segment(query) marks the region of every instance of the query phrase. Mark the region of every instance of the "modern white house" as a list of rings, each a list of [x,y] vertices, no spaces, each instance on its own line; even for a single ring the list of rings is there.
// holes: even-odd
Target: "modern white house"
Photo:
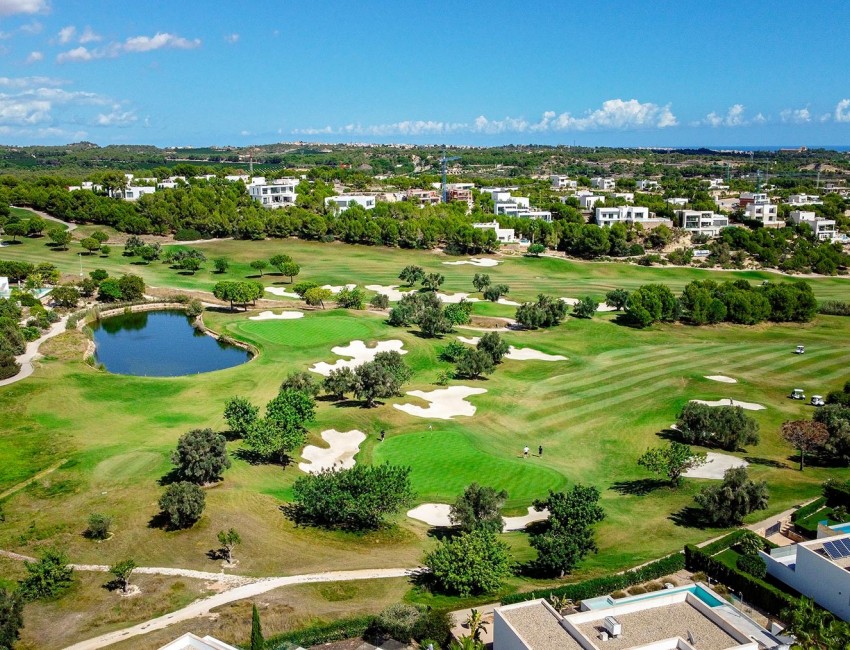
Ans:
[[[8,299],[11,294],[11,289],[8,277],[0,277],[0,298]]]
[[[666,199],[666,203],[675,206],[684,206],[688,204],[688,199],[683,197],[671,197]]]
[[[583,209],[588,210],[593,210],[596,204],[601,201],[604,201],[605,197],[600,195],[588,194],[579,197],[579,201]]]
[[[159,648],[159,650],[238,650],[237,648],[229,644],[223,642],[211,636],[200,637],[192,633],[186,633],[173,641]]]
[[[561,615],[544,599],[535,600],[499,607],[494,610],[493,635],[493,650],[778,650],[789,647],[790,639],[768,631],[701,584],[693,585],[619,599],[608,597],[595,598],[582,602],[581,611]]]
[[[850,534],[842,534],[833,536],[771,549],[770,554],[763,552],[758,553],[766,563],[768,575],[785,584],[811,599],[843,620],[850,621],[850,540]]]
[[[527,219],[539,219],[548,222],[553,222],[553,217],[551,211],[532,209],[520,211],[516,216]]]
[[[471,227],[478,229],[491,229],[495,231],[497,239],[501,243],[514,243],[516,240],[514,228],[501,228],[498,222],[494,220],[493,222],[477,223],[473,223]]]
[[[614,206],[610,207],[599,207],[595,208],[595,216],[596,224],[602,227],[609,227],[615,223],[640,223],[647,227],[653,228],[661,224],[672,226],[672,222],[668,219],[654,217],[647,207],[641,206]]]
[[[786,202],[790,205],[798,206],[811,205],[822,205],[823,203],[820,196],[803,194],[791,194]]]
[[[135,201],[137,200],[146,194],[152,194],[156,192],[157,187],[145,186],[135,186],[129,185],[122,191],[119,190],[124,200],[131,201]]]
[[[354,205],[359,205],[365,209],[370,210],[374,208],[376,204],[376,197],[371,195],[346,194],[348,195],[339,195],[325,198],[324,203],[326,207],[334,203],[338,212],[343,212]]]
[[[757,192],[741,192],[738,203],[741,208],[745,208],[749,204],[755,203],[756,204],[765,204],[769,203],[769,199],[767,193]]]
[[[634,202],[634,193],[630,192],[616,192],[612,195],[617,198],[620,198],[630,203]]]
[[[659,182],[655,180],[645,179],[637,181],[637,189],[643,191],[659,190],[660,186]]]
[[[745,205],[745,216],[749,219],[761,222],[763,226],[772,228],[784,226],[784,222],[778,219],[778,209],[776,205],[770,203],[752,202]]]
[[[239,175],[226,175],[225,180],[232,182],[242,182],[246,184],[250,183],[250,177],[246,174],[241,174]]]
[[[253,179],[251,183],[248,187],[249,194],[252,198],[260,203],[264,208],[275,209],[294,205],[297,198],[296,188],[300,179],[289,179],[287,178],[275,180],[272,184],[265,183],[265,178],[258,177]]]
[[[729,186],[726,184],[722,178],[713,178],[708,180],[709,186],[709,190],[713,190],[724,191],[729,190]]]
[[[569,178],[568,176],[560,175],[550,175],[551,187],[555,190],[561,190],[565,189],[569,190],[573,190],[577,189],[577,181]]]
[[[822,241],[838,239],[836,228],[836,220],[819,217],[814,211],[807,211],[795,210],[790,212],[789,216],[792,223],[796,225],[805,224],[809,226],[816,237]]]
[[[689,232],[703,234],[712,237],[717,237],[722,229],[729,226],[729,218],[723,215],[709,211],[683,210],[677,210],[678,226]]]
[[[596,189],[605,190],[612,190],[616,187],[616,182],[614,178],[606,177],[595,177],[591,179],[591,186]]]

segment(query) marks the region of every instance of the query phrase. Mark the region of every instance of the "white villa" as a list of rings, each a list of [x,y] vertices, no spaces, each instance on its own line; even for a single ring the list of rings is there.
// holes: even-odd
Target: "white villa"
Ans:
[[[550,178],[552,189],[557,190],[565,189],[569,190],[573,190],[577,189],[577,181],[569,178],[568,176],[560,175],[551,175]]]
[[[601,201],[604,201],[605,197],[600,195],[586,194],[579,197],[580,203],[583,209],[588,210],[594,210],[595,204]]]
[[[809,211],[793,210],[789,216],[791,221],[796,225],[805,224],[809,226],[817,238],[822,241],[829,240],[834,240],[838,238],[838,234],[836,230],[836,220],[819,217],[814,211]]]
[[[275,180],[271,184],[267,183],[263,177],[254,177],[248,188],[249,194],[252,198],[260,203],[264,208],[273,209],[294,205],[297,197],[296,188],[300,179],[286,178]]]
[[[606,177],[595,177],[591,179],[591,186],[596,189],[605,190],[612,190],[615,188],[616,182],[614,178]]]
[[[827,537],[772,549],[769,554],[764,552],[759,553],[766,564],[768,575],[788,585],[845,621],[850,621],[850,542],[850,534],[840,534],[832,537]]]
[[[339,195],[325,198],[324,203],[326,207],[332,203],[336,205],[336,209],[341,213],[354,205],[359,205],[367,210],[373,209],[376,204],[376,197],[371,195],[353,194]]]
[[[724,191],[729,190],[729,185],[725,184],[723,178],[714,178],[708,179],[709,185],[709,190],[713,190]]]
[[[530,205],[529,197],[513,196],[508,189],[500,188],[484,188],[483,191],[490,194],[494,202],[494,214],[499,215],[511,216],[520,218],[539,219],[549,222],[553,220],[551,211],[539,210]]]
[[[778,210],[775,204],[764,202],[752,202],[745,205],[745,216],[750,219],[761,222],[764,227],[783,227],[785,223],[778,219]]]
[[[666,199],[666,203],[675,206],[680,206],[684,207],[688,203],[688,199],[683,197],[672,197]]]
[[[676,214],[679,221],[679,226],[689,232],[704,234],[713,237],[717,237],[722,229],[729,226],[729,218],[723,215],[709,211],[683,210],[677,210]]]
[[[237,648],[229,644],[223,642],[211,636],[206,636],[202,638],[190,632],[184,634],[173,641],[159,648],[159,650],[237,650]]]
[[[501,243],[514,243],[516,240],[514,228],[501,228],[498,222],[494,220],[493,222],[477,223],[473,223],[471,227],[478,229],[491,229],[495,231],[497,239]]]
[[[595,598],[582,602],[581,611],[562,615],[545,600],[541,599],[499,607],[494,610],[493,637],[493,650],[777,650],[789,647],[791,639],[769,632],[700,583],[618,600],[610,597]]]
[[[595,212],[596,224],[602,227],[609,227],[615,223],[639,223],[648,228],[653,228],[663,224],[672,227],[672,223],[669,219],[654,217],[647,207],[641,206],[615,206],[613,207],[596,207]]]
[[[823,203],[819,196],[815,195],[799,194],[794,194],[789,196],[787,203],[790,205],[798,206],[809,205],[822,205]]]
[[[654,180],[645,179],[637,181],[637,189],[642,191],[653,190],[658,190],[660,187],[659,181]]]
[[[157,187],[145,186],[135,186],[129,185],[123,190],[118,190],[122,194],[122,198],[129,201],[135,201],[137,200],[146,194],[152,194],[156,192]]]

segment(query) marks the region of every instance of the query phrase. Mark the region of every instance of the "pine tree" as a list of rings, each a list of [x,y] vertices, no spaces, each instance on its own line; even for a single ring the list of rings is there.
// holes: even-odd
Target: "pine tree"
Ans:
[[[264,638],[262,632],[259,611],[254,603],[252,613],[252,625],[250,641],[250,650],[263,650],[264,646]]]

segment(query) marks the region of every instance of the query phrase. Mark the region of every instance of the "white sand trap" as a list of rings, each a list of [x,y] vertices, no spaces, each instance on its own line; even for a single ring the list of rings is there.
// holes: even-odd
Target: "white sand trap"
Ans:
[[[360,444],[366,439],[366,435],[357,429],[346,432],[340,432],[332,429],[321,432],[321,436],[328,444],[329,448],[323,448],[312,445],[306,445],[302,452],[302,456],[307,462],[299,462],[299,468],[304,472],[314,474],[334,467],[348,469],[355,465],[354,455],[359,451]]]
[[[713,407],[722,406],[738,406],[746,410],[751,410],[755,411],[760,410],[764,410],[767,408],[760,404],[728,399],[728,398],[715,401],[697,400],[690,400],[693,402]]]
[[[424,503],[408,511],[407,516],[435,527],[451,527],[450,512],[451,506],[448,504]],[[546,520],[549,515],[548,509],[541,512],[535,511],[533,507],[529,506],[527,515],[515,517],[503,517],[504,527],[504,532],[524,530],[529,523]]]
[[[749,465],[746,461],[731,455],[712,452],[707,452],[707,462],[703,465],[699,467],[690,469],[684,473],[684,477],[695,478],[718,479],[723,479],[726,470],[739,467],[745,467]]]
[[[549,511],[545,509],[539,512],[535,510],[533,506],[529,506],[527,515],[515,517],[503,517],[504,527],[504,532],[513,531],[524,530],[528,524],[548,519],[549,515]]]
[[[529,347],[523,348],[517,348],[514,346],[509,346],[509,350],[505,356],[506,359],[524,361],[528,360],[549,361],[564,361],[569,359],[561,355],[551,355]],[[477,345],[481,337],[467,337],[459,336],[458,340],[464,343],[472,345]]]
[[[357,284],[347,284],[343,286],[338,286],[326,284],[321,286],[321,288],[330,290],[332,294],[337,294],[344,288],[350,290],[356,288]]]
[[[599,312],[609,312],[616,311],[616,308],[611,306],[604,302],[598,304],[596,311]],[[561,297],[560,300],[571,306],[578,304],[579,300],[578,298]]]
[[[300,299],[299,295],[293,292],[281,287],[266,287],[266,291],[274,295],[283,297],[287,297],[291,298]]]
[[[705,378],[710,380],[719,382],[732,384],[737,383],[736,379],[727,376],[721,375],[713,375],[709,376],[705,376]]]
[[[450,295],[438,292],[436,295],[442,303],[459,303],[464,299],[470,302],[480,302],[481,300],[475,297],[471,297],[469,293],[458,292]]]
[[[497,302],[499,304],[510,306],[520,306],[521,303],[503,298],[499,298]]]
[[[396,351],[403,355],[408,353],[403,349],[403,342],[399,340],[391,340],[378,342],[374,347],[367,347],[362,340],[353,340],[349,345],[332,347],[331,351],[336,355],[351,358],[347,360],[341,359],[332,364],[324,362],[318,362],[311,367],[310,371],[329,377],[331,371],[344,367],[355,368],[365,363],[372,361],[379,352]]]
[[[407,516],[427,524],[434,527],[448,527],[452,526],[449,515],[451,506],[448,504],[428,503],[424,503],[408,511]]]
[[[399,291],[399,285],[366,285],[365,289],[386,295],[391,302],[395,302],[400,301],[405,294],[419,291],[415,288],[412,288],[407,291]],[[458,303],[464,299],[470,302],[481,302],[479,298],[472,297],[469,293],[458,292],[450,295],[439,292],[436,293],[437,297],[444,303]]]
[[[469,260],[457,261],[443,262],[443,264],[456,266],[461,265],[470,265],[478,267],[496,267],[500,262],[496,260],[488,258],[470,258]]]
[[[487,389],[462,386],[452,386],[452,387],[425,392],[421,391],[409,391],[405,394],[415,397],[418,397],[430,403],[428,408],[413,404],[394,404],[393,407],[411,415],[418,417],[448,420],[456,416],[472,416],[476,411],[476,407],[466,400],[467,397],[486,393]]]
[[[249,320],[259,321],[268,320],[288,320],[299,319],[303,317],[305,313],[298,311],[283,311],[279,314],[276,314],[272,311],[264,311],[255,316],[249,317]]]

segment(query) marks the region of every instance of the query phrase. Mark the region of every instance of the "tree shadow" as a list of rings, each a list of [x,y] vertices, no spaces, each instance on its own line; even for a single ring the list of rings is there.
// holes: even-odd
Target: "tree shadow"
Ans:
[[[626,313],[619,313],[615,318],[610,321],[615,324],[621,326],[639,330],[644,328],[637,323]]]
[[[168,517],[166,513],[161,511],[153,515],[147,524],[148,528],[166,530],[173,530]]]
[[[463,532],[460,528],[451,526],[431,526],[425,535],[438,541],[450,540],[461,535]]]
[[[667,441],[685,443],[681,430],[670,428],[668,427],[656,433],[657,436],[662,439]]]
[[[703,509],[696,506],[686,506],[677,512],[672,514],[668,517],[675,525],[688,528],[696,528],[702,530],[713,527],[710,522],[706,519],[705,513]]]
[[[248,463],[253,466],[274,464],[265,456],[247,448],[241,447],[233,452],[233,456]]]
[[[358,400],[353,398],[334,402],[333,406],[337,408],[349,408],[358,407],[362,409],[371,409],[382,405],[385,403],[377,399],[370,405],[364,400]]]
[[[221,549],[211,549],[207,551],[206,555],[210,560],[214,561],[225,560],[226,556],[225,552]]]
[[[750,464],[770,467],[780,469],[791,469],[789,466],[782,462],[771,459],[759,457],[745,456],[744,460]]]
[[[121,581],[117,579],[112,579],[100,586],[104,589],[111,592],[117,591],[122,589],[123,585]]]
[[[610,489],[615,491],[622,495],[643,496],[663,487],[667,487],[668,483],[660,479],[652,478],[645,478],[626,481],[620,481],[613,483]]]
[[[158,485],[163,486],[167,486],[171,484],[179,482],[182,478],[178,468],[173,468],[164,475],[158,479]]]

